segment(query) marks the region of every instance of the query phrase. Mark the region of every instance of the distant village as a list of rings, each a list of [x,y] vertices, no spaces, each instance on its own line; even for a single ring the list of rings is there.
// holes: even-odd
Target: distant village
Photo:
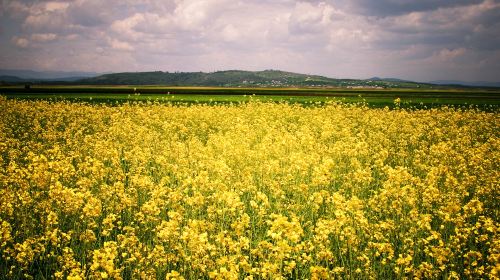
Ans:
[[[299,87],[326,88],[339,88],[337,87],[352,89],[384,89],[392,86],[382,85],[380,81],[362,80],[340,80],[336,83],[329,82],[316,80],[309,77],[302,81],[297,81],[296,79],[292,81],[285,79],[281,80],[275,79],[264,81],[244,80],[240,83],[233,84],[231,83],[226,84],[223,86],[230,87],[295,87]]]

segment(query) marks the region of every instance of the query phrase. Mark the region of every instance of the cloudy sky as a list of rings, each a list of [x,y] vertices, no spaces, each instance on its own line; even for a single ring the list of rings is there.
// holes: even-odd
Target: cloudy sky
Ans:
[[[442,79],[500,81],[500,0],[327,0],[323,1],[267,0],[122,0],[22,1],[0,0],[0,68],[7,69],[112,72],[157,70],[166,71],[212,71],[233,69],[252,70],[276,69],[304,73],[318,74],[340,78],[394,77],[422,81]]]

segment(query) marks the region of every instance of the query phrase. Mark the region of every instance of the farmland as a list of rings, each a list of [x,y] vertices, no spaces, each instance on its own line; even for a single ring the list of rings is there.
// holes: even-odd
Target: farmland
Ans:
[[[214,94],[208,97],[190,92],[182,94],[136,93],[74,93],[63,87],[57,92],[45,90],[30,94],[10,91],[0,101],[0,274],[11,279],[107,279],[336,279],[475,279],[500,277],[499,198],[500,163],[499,117],[497,108],[436,106],[444,103],[431,103],[432,109],[401,108],[406,98],[393,99],[402,92],[387,92],[375,102],[356,105],[331,101],[334,96],[292,96],[301,102],[263,102],[254,99],[270,97],[252,92],[247,96]],[[491,105],[499,104],[496,98],[474,98],[468,93],[459,92],[448,99],[429,93],[432,100],[455,100]],[[307,97],[322,106],[302,106]],[[181,98],[187,99],[177,103],[154,96]],[[359,98],[359,91],[346,97]]]
[[[8,98],[35,100],[60,100],[83,101],[95,103],[121,103],[129,101],[153,101],[173,103],[211,103],[215,102],[230,103],[246,102],[258,100],[263,101],[301,103],[299,104],[318,103],[323,104],[330,101],[339,101],[347,103],[367,103],[368,106],[381,108],[387,106],[392,107],[394,99],[400,98],[402,107],[415,107],[422,108],[437,107],[444,105],[466,106],[471,104],[486,107],[491,106],[497,108],[500,103],[500,90],[493,88],[444,89],[385,89],[381,90],[365,89],[325,88],[237,88],[203,87],[125,86],[50,86],[39,85],[26,89],[22,86],[0,87],[0,93]]]

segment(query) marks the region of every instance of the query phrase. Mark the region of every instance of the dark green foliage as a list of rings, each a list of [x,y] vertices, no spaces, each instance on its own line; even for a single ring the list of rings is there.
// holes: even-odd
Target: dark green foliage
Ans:
[[[209,86],[232,87],[342,87],[390,88],[434,88],[432,87],[445,88],[441,86],[397,80],[372,79],[368,80],[337,79],[314,75],[301,74],[275,70],[270,70],[251,72],[253,71],[228,70],[230,71],[219,71],[210,73],[198,72],[163,72],[159,71],[153,72],[131,72],[107,74],[96,77],[83,79],[76,82],[80,84],[97,85],[153,85],[176,86]]]

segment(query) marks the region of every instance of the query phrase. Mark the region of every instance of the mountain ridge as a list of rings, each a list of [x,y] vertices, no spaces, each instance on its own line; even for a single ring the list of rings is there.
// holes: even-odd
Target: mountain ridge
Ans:
[[[277,70],[267,69],[269,70],[257,71],[229,70],[210,72],[164,72],[160,71],[144,72],[132,72],[112,73],[90,78],[83,79],[77,82],[82,84],[107,85],[154,85],[177,86],[209,86],[232,87],[335,87],[358,88],[389,88],[393,87],[400,88],[429,87],[430,85],[423,83],[419,83],[407,81],[392,81],[381,79],[376,80],[346,79],[331,78],[319,75],[304,74]]]
[[[0,69],[0,82],[7,84],[12,83],[16,84],[23,83],[42,83],[46,84],[57,83],[91,85],[153,85],[176,86],[207,86],[230,87],[333,87],[356,88],[371,88],[375,89],[390,88],[441,88],[446,87],[450,88],[473,87],[500,87],[500,83],[490,82],[465,82],[449,80],[439,80],[427,83],[410,81],[402,79],[373,77],[368,79],[346,79],[332,78],[319,75],[304,74],[278,70],[269,69],[261,71],[229,70],[210,72],[168,72],[158,71],[136,72],[125,72],[109,73],[49,71],[18,70]]]
[[[500,82],[477,81],[467,82],[468,81],[450,80],[436,80],[434,81],[430,81],[429,83],[440,85],[455,85],[470,86],[495,87],[500,87]]]
[[[72,78],[79,79],[97,76],[103,73],[92,72],[76,71],[40,71],[20,69],[0,69],[0,77],[16,77],[16,78],[28,81],[45,80],[59,80],[63,79],[67,80]]]

